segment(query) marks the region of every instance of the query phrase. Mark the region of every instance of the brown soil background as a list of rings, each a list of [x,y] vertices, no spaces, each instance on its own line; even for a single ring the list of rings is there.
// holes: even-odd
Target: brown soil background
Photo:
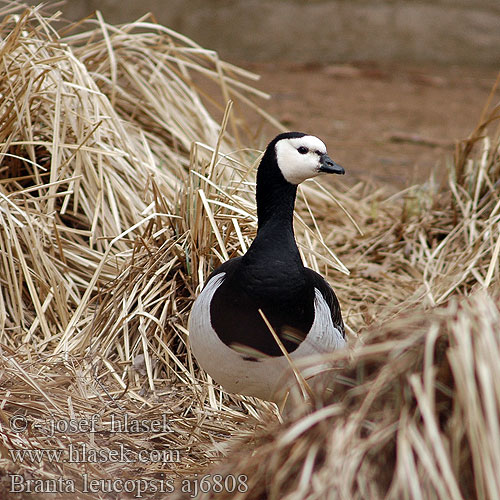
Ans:
[[[332,157],[346,168],[345,181],[349,183],[364,180],[393,185],[397,190],[428,180],[430,172],[435,171],[439,180],[445,179],[447,160],[452,157],[457,140],[466,138],[476,125],[497,76],[497,68],[384,65],[372,63],[320,66],[303,66],[288,64],[247,64],[240,61],[239,65],[262,75],[257,87],[272,95],[272,99],[262,105],[266,110],[284,123],[287,128],[315,134],[324,140]]]

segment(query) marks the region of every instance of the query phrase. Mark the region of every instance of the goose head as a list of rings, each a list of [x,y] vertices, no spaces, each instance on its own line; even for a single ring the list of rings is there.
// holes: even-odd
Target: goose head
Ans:
[[[288,132],[277,136],[269,145],[266,151],[265,157],[274,157],[276,164],[284,179],[289,183],[293,185],[297,185],[306,180],[320,175],[329,174],[345,174],[344,168],[333,161],[328,154],[326,146],[322,140],[315,136],[297,132]]]

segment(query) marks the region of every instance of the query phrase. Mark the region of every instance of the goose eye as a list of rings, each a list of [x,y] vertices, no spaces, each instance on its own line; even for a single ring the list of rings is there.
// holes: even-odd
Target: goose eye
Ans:
[[[308,153],[309,149],[303,146],[302,146],[297,149],[300,154],[304,154]]]

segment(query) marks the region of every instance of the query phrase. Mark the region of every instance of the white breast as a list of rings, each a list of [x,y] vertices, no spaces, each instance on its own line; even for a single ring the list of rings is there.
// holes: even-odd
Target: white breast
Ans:
[[[224,279],[225,273],[221,273],[211,278],[193,305],[189,320],[189,337],[192,350],[201,367],[228,392],[236,393],[258,397],[262,399],[279,401],[284,389],[290,385],[292,372],[285,356],[263,358],[258,361],[245,360],[242,354],[229,347],[220,340],[211,324],[210,317],[210,305],[213,295]],[[319,290],[315,289],[315,319],[307,337],[291,355],[292,360],[315,354],[330,352],[345,346],[345,341],[338,329],[334,327],[329,307]],[[324,369],[323,364],[303,374],[308,377]]]

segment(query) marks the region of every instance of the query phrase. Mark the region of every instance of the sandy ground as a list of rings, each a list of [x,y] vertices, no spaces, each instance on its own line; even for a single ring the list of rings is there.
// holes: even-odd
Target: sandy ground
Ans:
[[[391,183],[396,189],[427,180],[433,168],[443,180],[447,162],[452,157],[456,141],[466,137],[476,125],[497,76],[497,68],[435,67],[426,66],[380,65],[371,63],[325,66],[312,66],[249,64],[239,62],[240,66],[250,69],[262,76],[257,86],[273,96],[263,107],[279,119],[291,130],[298,130],[315,134],[326,142],[331,156],[345,167],[350,180],[368,179],[380,183]],[[495,97],[497,103],[500,97],[498,92]]]

